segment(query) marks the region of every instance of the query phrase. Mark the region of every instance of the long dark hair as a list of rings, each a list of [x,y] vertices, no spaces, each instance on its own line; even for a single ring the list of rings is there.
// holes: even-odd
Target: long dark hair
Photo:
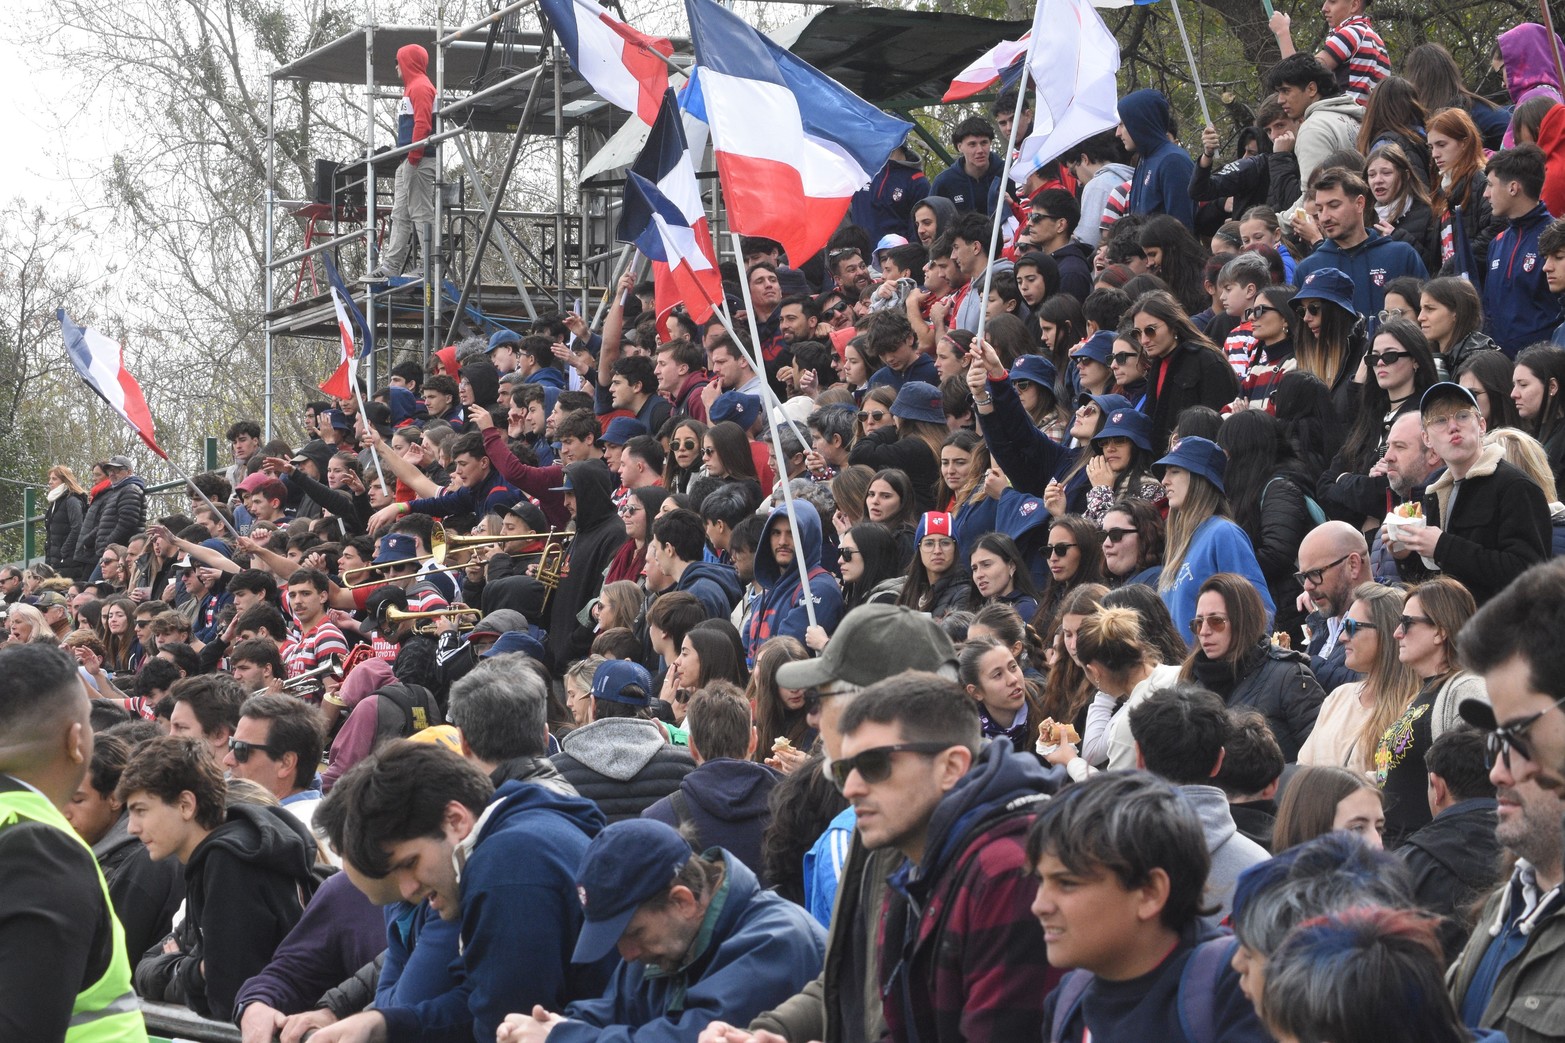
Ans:
[[[1415,141],[1421,140],[1427,114],[1412,84],[1401,76],[1391,75],[1381,80],[1370,95],[1365,110],[1356,146],[1358,152],[1367,156],[1373,151],[1376,142],[1393,135]]]
[[[770,819],[761,840],[762,860],[768,881],[782,897],[802,906],[804,900],[804,858],[835,816],[848,806],[846,799],[821,769],[825,753],[817,753],[778,782],[769,799]]]
[[[1538,344],[1523,350],[1515,359],[1515,366],[1525,366],[1536,376],[1543,386],[1543,396],[1537,416],[1523,426],[1541,442],[1546,442],[1555,434],[1565,417],[1565,351],[1546,344]],[[1557,390],[1550,392],[1549,384],[1552,380],[1558,384]]]
[[[997,532],[991,532],[980,536],[966,556],[969,564],[973,555],[982,550],[996,555],[1014,568],[1012,582],[1013,591],[1032,597],[1036,601],[1039,595],[1028,564],[1014,540],[1008,535]],[[987,601],[979,596],[975,585],[971,599],[971,608],[975,611],[982,607]],[[957,563],[961,564],[960,550]]]
[[[1263,410],[1250,409],[1237,412],[1228,418],[1219,432],[1217,442],[1229,456],[1223,482],[1233,511],[1233,519],[1246,533],[1254,544],[1259,545],[1262,538],[1262,520],[1261,501],[1266,488],[1290,462],[1279,421]],[[1301,488],[1304,492],[1313,493],[1313,489]]]
[[[1211,298],[1204,285],[1203,276],[1209,253],[1181,220],[1167,214],[1154,217],[1143,226],[1139,235],[1139,243],[1143,248],[1152,247],[1160,249],[1163,254],[1157,273],[1168,285],[1187,313],[1196,315],[1211,306]]]
[[[908,475],[899,468],[885,468],[875,473],[871,479],[870,484],[877,480],[884,481],[896,491],[901,499],[899,513],[893,518],[883,523],[891,532],[903,526],[914,526],[919,515],[911,481]]]
[[[1470,374],[1481,384],[1490,406],[1485,416],[1489,432],[1501,427],[1523,428],[1511,394],[1515,362],[1498,349],[1475,352],[1460,366],[1451,379],[1460,382],[1461,375]]]
[[[1041,322],[1048,322],[1056,328],[1055,342],[1048,355],[1061,376],[1067,372],[1070,350],[1085,337],[1085,320],[1081,304],[1073,295],[1060,293],[1043,301],[1035,315],[1041,327]],[[1056,394],[1060,391],[1057,385]]]
[[[759,481],[754,459],[749,448],[750,441],[746,433],[738,424],[731,421],[726,421],[710,426],[705,435],[711,439],[715,453],[727,471],[727,480],[738,480],[747,478]]]
[[[863,560],[863,574],[861,580],[843,583],[843,597],[845,608],[850,610],[860,605],[877,584],[901,574],[898,542],[891,529],[878,523],[864,522],[852,527],[848,532]]]
[[[725,633],[714,628],[702,629],[698,626],[687,632],[686,637],[696,652],[700,663],[700,673],[699,680],[686,686],[693,691],[715,680],[729,681],[742,687],[748,680],[743,658],[736,655],[733,643]]]
[[[1361,389],[1358,415],[1344,443],[1344,450],[1355,464],[1369,465],[1371,453],[1377,455],[1385,434],[1384,418],[1390,407],[1389,395],[1374,378],[1372,371]],[[1416,367],[1410,401],[1415,409],[1422,394],[1439,379],[1432,352],[1422,330],[1410,319],[1398,318],[1382,324],[1374,335],[1378,338],[1383,335],[1392,337],[1402,349],[1409,353]]]
[[[1040,596],[1038,610],[1031,622],[1034,629],[1040,631],[1048,629],[1062,601],[1073,590],[1085,585],[1102,585],[1108,581],[1104,560],[1102,531],[1095,523],[1079,515],[1063,515],[1052,520],[1049,526],[1050,537],[1054,528],[1065,528],[1078,546],[1079,564],[1075,577],[1065,582],[1054,582],[1052,578]]]
[[[1330,387],[1335,385],[1349,364],[1358,361],[1353,358],[1354,336],[1360,324],[1359,316],[1329,300],[1311,297],[1321,308],[1319,336],[1312,332],[1302,316],[1294,323],[1295,353],[1297,368],[1320,378]],[[1300,307],[1307,305],[1307,299]]]
[[[1281,429],[1284,444],[1305,471],[1314,477],[1322,474],[1340,446],[1342,437],[1339,420],[1332,402],[1330,389],[1323,380],[1311,373],[1294,370],[1283,376],[1272,396],[1272,406]],[[1311,488],[1305,490],[1313,495],[1315,479],[1311,479]]]
[[[700,452],[708,429],[706,424],[692,418],[686,417],[675,421],[669,432],[670,443],[677,437],[679,429],[688,429],[693,433],[697,444],[696,457],[691,468],[685,469],[678,465],[671,444],[665,459],[664,486],[671,491],[676,492],[686,488],[690,479],[700,473],[703,460]]]

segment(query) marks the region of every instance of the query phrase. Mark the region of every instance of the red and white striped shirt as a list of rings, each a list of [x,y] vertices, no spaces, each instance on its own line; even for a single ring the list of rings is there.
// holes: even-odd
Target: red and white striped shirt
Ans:
[[[1338,62],[1335,74],[1337,81],[1359,105],[1366,107],[1371,90],[1391,73],[1386,45],[1367,15],[1349,17],[1331,31],[1321,48]]]
[[[348,653],[348,644],[340,629],[324,615],[313,627],[301,634],[299,638],[288,650],[284,658],[289,678],[300,676],[334,657],[345,657]]]

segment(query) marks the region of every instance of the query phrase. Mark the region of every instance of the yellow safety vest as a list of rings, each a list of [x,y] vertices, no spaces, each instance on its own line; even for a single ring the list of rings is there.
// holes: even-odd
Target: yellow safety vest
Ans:
[[[139,1002],[131,986],[131,969],[126,953],[123,929],[113,909],[106,881],[94,858],[94,867],[112,927],[113,952],[108,966],[101,978],[77,994],[65,1039],[69,1043],[147,1043],[148,1037]],[[54,805],[38,794],[29,790],[0,792],[0,830],[24,819],[53,826],[91,850]]]

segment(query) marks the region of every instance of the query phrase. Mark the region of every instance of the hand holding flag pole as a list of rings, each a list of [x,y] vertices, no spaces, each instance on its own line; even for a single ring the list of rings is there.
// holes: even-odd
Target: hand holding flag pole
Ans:
[[[982,344],[986,321],[988,296],[990,292],[1001,231],[1004,224],[1004,215],[1008,206],[1007,199],[1010,188],[1010,172],[1016,149],[1016,138],[1029,87],[1028,73],[1024,71],[1022,79],[1018,84],[1016,104],[1009,130],[1007,146],[1005,150],[988,252],[989,263],[985,270],[982,295],[979,301],[978,322],[974,337],[974,344]],[[1031,70],[1038,34],[1030,34],[1024,61],[1024,70]]]
[[[123,366],[123,349],[119,343],[97,330],[80,326],[68,317],[63,309],[57,310],[68,357],[85,384],[120,416],[150,450],[167,462],[223,523],[237,541],[239,534],[230,521],[191,479],[190,475],[169,457],[156,440],[154,423],[139,383]]]

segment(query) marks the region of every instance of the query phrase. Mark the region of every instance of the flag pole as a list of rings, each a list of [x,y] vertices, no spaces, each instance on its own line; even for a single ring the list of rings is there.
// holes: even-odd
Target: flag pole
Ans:
[[[358,378],[358,360],[356,356],[352,361],[349,377],[354,396],[358,406],[359,416],[367,431],[371,427]],[[371,454],[378,480],[388,495],[392,495],[395,491],[386,484],[379,457],[379,453],[372,450]]]
[[[622,249],[613,269],[612,274],[598,305],[589,328],[594,330],[599,328],[609,302],[613,297],[616,291],[618,282],[627,268],[633,244],[627,242]]]
[[[1548,5],[1548,0],[1539,0],[1543,22],[1549,37],[1551,51],[1557,72],[1560,77],[1560,82],[1565,85],[1565,59],[1562,59],[1558,38],[1555,31],[1551,10]]]
[[[1012,166],[1020,117],[1025,107],[1025,101],[1038,34],[1029,35],[1028,48],[1023,60],[1023,72],[1017,86],[1017,99],[1004,156],[997,200],[987,256],[988,257],[979,304],[978,321],[974,337],[974,344],[982,343],[986,323],[987,299],[991,288],[996,257],[1007,204],[1006,199],[1010,186],[1010,172]]]
[[[743,269],[740,233],[731,230],[734,251],[740,260],[740,282],[750,333],[754,356],[744,353],[761,379],[762,405],[768,424],[777,465],[782,473],[778,476],[783,495],[785,509],[794,538],[794,558],[801,582],[801,595],[810,627],[817,625],[813,597],[809,588],[809,579],[789,478],[786,472],[787,460],[783,453],[777,424],[772,422],[772,411],[781,405],[766,376],[758,329],[746,273]],[[724,325],[739,347],[739,351],[744,352],[743,342],[737,337],[728,322],[724,321]]]
[[[1204,93],[1192,47],[1186,30],[1178,0],[1171,0],[1172,10],[1191,72],[1193,82],[1196,88],[1203,119],[1203,126],[1213,126]]]
[[[175,464],[171,457],[163,457],[179,474],[184,480],[189,490],[193,491],[221,522],[237,543],[241,535],[225,515],[194,482],[190,474]]]

